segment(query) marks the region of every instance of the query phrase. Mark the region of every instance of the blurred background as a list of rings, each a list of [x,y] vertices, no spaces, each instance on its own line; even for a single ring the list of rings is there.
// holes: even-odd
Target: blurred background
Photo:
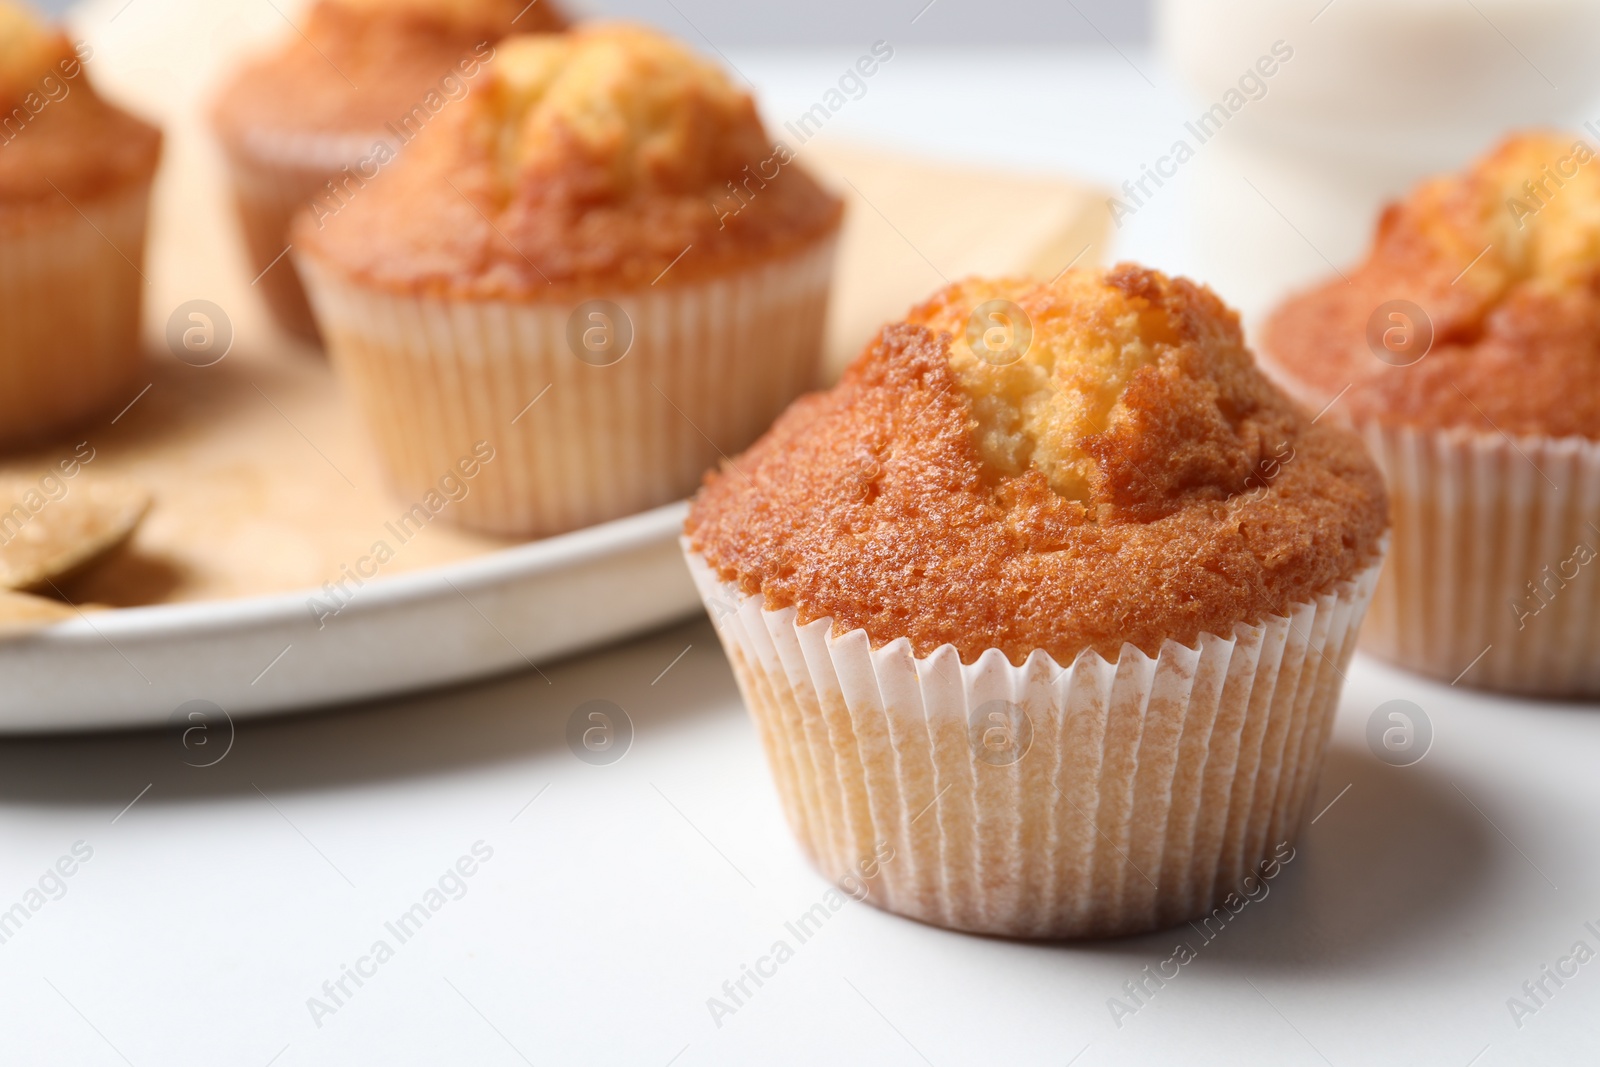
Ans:
[[[1086,260],[1135,259],[1208,282],[1251,322],[1287,292],[1334,275],[1362,256],[1382,206],[1430,174],[1458,170],[1514,128],[1600,123],[1600,67],[1591,46],[1600,39],[1600,0],[887,0],[821,0],[803,5],[749,4],[731,0],[567,0],[577,14],[637,18],[655,24],[732,67],[752,87],[774,137],[784,137],[784,123],[808,112],[863,49],[880,40],[894,47],[893,66],[829,119],[825,137],[952,163],[1072,180],[1099,205],[1106,238]],[[177,0],[194,17],[160,18],[148,0],[43,0],[71,10],[74,23],[127,61],[126,99],[147,98],[152,114],[173,100],[199,101],[240,48],[279,38],[302,13],[306,0]]]
[[[590,15],[639,19],[682,34],[686,22],[706,27],[719,45],[804,45],[851,44],[880,36],[887,16],[898,25],[914,17],[916,24],[903,34],[908,43],[1052,44],[1103,43],[1106,38],[1121,44],[1146,40],[1150,32],[1150,0],[993,0],[979,5],[963,0],[893,0],[889,3],[863,3],[858,0],[814,0],[805,4],[753,4],[737,0],[582,0],[567,7]],[[68,0],[39,0],[40,7],[62,13],[73,5]]]

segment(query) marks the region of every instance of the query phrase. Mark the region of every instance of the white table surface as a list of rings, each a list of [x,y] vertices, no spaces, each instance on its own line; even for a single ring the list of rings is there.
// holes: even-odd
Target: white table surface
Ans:
[[[1600,950],[1600,873],[1594,827],[1600,823],[1600,723],[1589,706],[1526,703],[1428,683],[1359,658],[1351,671],[1315,811],[1323,811],[1271,892],[1208,945],[1187,929],[1090,946],[1018,944],[941,932],[851,902],[720,1027],[706,1004],[826,892],[786,830],[759,748],[709,624],[702,621],[521,677],[379,705],[239,725],[231,752],[211,768],[189,767],[173,734],[148,734],[0,742],[0,911],[19,901],[74,844],[93,854],[0,950],[0,1062],[94,1065],[509,1064],[1154,1064],[1592,1063],[1600,1037],[1600,961],[1586,965],[1518,1028],[1506,1002],[1580,940]],[[905,47],[833,128],[955,158],[1071,172],[1115,184],[1160,145],[1183,107],[1150,58],[1103,53],[918,52]],[[759,85],[774,120],[805,110],[857,51],[729,55]],[[1363,740],[1371,710],[1398,697],[1421,705],[1437,733],[1428,757],[1406,769],[1380,763]],[[580,763],[564,741],[568,715],[588,699],[616,701],[636,726],[631,751],[609,767]],[[1159,199],[1121,231],[1120,253],[1185,270],[1182,194]],[[480,840],[494,854],[404,945],[385,929]],[[1106,1002],[1185,938],[1199,957],[1118,1027]],[[307,1001],[382,938],[397,948],[333,1013],[314,1020]]]

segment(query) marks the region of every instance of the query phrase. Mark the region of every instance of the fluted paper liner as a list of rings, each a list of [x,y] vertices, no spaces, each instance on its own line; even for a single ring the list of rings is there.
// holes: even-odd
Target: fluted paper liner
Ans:
[[[0,441],[11,442],[46,433],[133,398],[132,386],[144,358],[138,334],[143,283],[139,268],[145,247],[150,183],[140,182],[101,198],[46,206],[15,223],[0,223]]]
[[[835,240],[831,234],[796,253],[705,281],[591,295],[617,304],[632,322],[632,346],[620,361],[601,367],[579,360],[569,342],[569,320],[583,299],[518,303],[404,295],[354,283],[309,256],[301,260],[334,365],[374,435],[394,488],[403,500],[418,500],[483,440],[497,451],[449,516],[464,525],[511,536],[545,536],[598,523],[680,499],[696,489],[704,471],[753,442],[795,397],[817,384]]]
[[[1147,931],[1206,914],[1283,841],[1294,839],[1315,786],[1347,664],[1382,561],[1281,617],[1236,626],[1231,637],[1203,634],[1192,648],[1168,640],[1154,659],[1128,644],[1113,663],[1090,650],[1064,668],[1040,650],[1016,667],[996,648],[964,665],[951,645],[917,657],[903,638],[874,649],[862,629],[835,636],[831,617],[799,625],[795,609],[772,610],[722,580],[684,543],[691,571],[716,625],[767,754],[788,820],[814,865],[832,880],[859,879],[876,867],[866,899],[884,909],[937,925],[987,934],[1034,938],[1104,937]],[[1032,739],[1020,758],[1003,767],[977,758],[971,741],[974,712],[1004,700],[1025,711]],[[866,862],[892,848],[891,859]]]
[[[1388,480],[1394,534],[1390,567],[1377,588],[1362,648],[1395,663],[1445,681],[1509,691],[1548,695],[1595,695],[1600,688],[1600,442],[1579,438],[1510,437],[1462,430],[1444,431],[1367,424],[1359,429]]]
[[[307,340],[318,340],[316,321],[292,259],[284,255],[293,218],[326,191],[326,184],[340,175],[341,166],[357,167],[362,159],[371,157],[380,141],[394,149],[394,138],[379,130],[368,135],[320,134],[253,136],[244,147],[225,145],[235,203],[257,285],[280,327]]]

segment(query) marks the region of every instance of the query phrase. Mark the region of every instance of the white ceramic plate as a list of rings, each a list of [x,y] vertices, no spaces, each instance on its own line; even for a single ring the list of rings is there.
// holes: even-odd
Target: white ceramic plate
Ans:
[[[154,606],[88,615],[0,646],[0,734],[164,726],[182,704],[196,700],[212,702],[234,718],[382,696],[515,670],[532,670],[568,652],[649,629],[697,611],[699,603],[677,544],[687,505],[680,502],[616,521],[450,565],[365,583],[337,614],[320,621],[308,603],[318,590],[228,601]]]
[[[362,700],[543,665],[555,657],[652,628],[700,609],[676,540],[686,508],[680,503],[570,534],[368,583],[323,627],[307,605],[315,591],[120,609],[92,615],[0,645],[0,734],[160,726],[188,701],[206,701],[237,717]],[[201,579],[246,566],[264,589],[318,582],[371,520],[373,529],[394,503],[344,501],[337,516],[316,509],[326,495],[311,480],[322,476],[338,495],[355,485],[343,472],[366,462],[355,429],[301,353],[283,350],[265,319],[226,199],[224,173],[203,114],[213,81],[245,51],[285,37],[287,11],[253,0],[144,0],[126,16],[127,0],[91,0],[76,7],[75,30],[92,42],[96,86],[163,124],[166,141],[153,207],[146,307],[147,342],[160,359],[169,316],[189,300],[204,299],[226,310],[236,334],[232,381],[158,389],[144,403],[193,420],[188,439],[141,438],[123,426],[119,470],[151,490],[171,520],[157,536],[158,510],[141,531],[148,557],[192,566]],[[852,354],[873,327],[940,284],[939,262],[950,276],[1053,270],[1101,243],[1105,224],[1100,193],[1057,179],[1008,178],[845,148],[830,150],[826,141],[807,148],[807,164],[837,172],[836,186],[864,200],[846,229],[836,293],[844,295],[836,353]],[[198,514],[209,521],[205,479],[240,471],[280,490],[261,498],[292,509],[258,516],[262,525],[181,522]],[[281,531],[321,520],[338,535],[285,563],[284,578],[252,551]],[[191,561],[181,548],[207,536],[233,547]],[[302,437],[312,450],[280,455],[270,443],[239,452],[241,442],[286,441],[297,451]],[[230,389],[249,398],[255,416],[235,416]],[[968,213],[952,221],[947,204],[960,202]],[[217,441],[235,450],[217,460]],[[875,208],[893,204],[895,222]],[[256,375],[277,375],[263,390]]]

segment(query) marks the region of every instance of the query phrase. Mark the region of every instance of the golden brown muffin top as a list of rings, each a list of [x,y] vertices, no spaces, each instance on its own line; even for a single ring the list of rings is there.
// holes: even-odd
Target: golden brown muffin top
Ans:
[[[1573,136],[1538,131],[1512,136],[1462,174],[1432,179],[1384,211],[1368,258],[1345,280],[1339,277],[1285,302],[1270,318],[1264,335],[1266,357],[1290,375],[1308,403],[1325,403],[1349,385],[1333,412],[1341,418],[1434,428],[1464,427],[1486,432],[1600,438],[1600,166],[1591,147]],[[1432,347],[1417,361],[1422,349],[1408,331],[1431,322]],[[1379,348],[1376,356],[1367,336],[1370,323]],[[1386,350],[1380,338],[1391,329],[1393,342]],[[1391,304],[1406,300],[1424,314]]]
[[[1109,271],[1071,271],[1054,282],[968,281],[949,287],[881,333],[831,391],[802,397],[752,449],[708,476],[685,525],[689,542],[723,578],[775,608],[795,606],[803,623],[831,615],[836,634],[862,627],[876,646],[906,636],[919,656],[949,643],[967,663],[992,646],[1019,664],[1037,648],[1066,665],[1087,648],[1114,660],[1126,642],[1155,655],[1166,638],[1191,645],[1203,631],[1220,635],[1328,591],[1373,561],[1388,520],[1381,477],[1353,434],[1314,423],[1259,372],[1242,340],[1237,317],[1203,286],[1124,263]],[[1009,299],[1032,320],[1033,342],[1022,359],[1000,368],[973,357],[964,322],[974,308],[991,299]]]
[[[750,95],[732,85],[722,71],[663,34],[637,26],[603,23],[560,35],[519,36],[502,41],[483,88],[439,115],[381,178],[329,218],[302,215],[295,245],[367,283],[391,289],[489,298],[555,295],[566,290],[647,287],[671,269],[667,284],[678,284],[797,248],[837,228],[843,207],[769,141]],[[718,210],[736,178],[750,191],[741,211]]]
[[[44,204],[58,204],[67,209],[63,196],[77,202],[134,181],[147,181],[155,171],[161,135],[154,127],[105,102],[94,91],[71,41],[65,35],[34,17],[25,7],[10,0],[0,0],[0,215],[30,211]]]
[[[219,92],[213,113],[218,132],[235,148],[252,150],[252,138],[313,133],[369,138],[383,135],[385,124],[398,123],[430,91],[452,97],[474,82],[483,63],[494,54],[493,44],[508,34],[555,32],[565,28],[568,20],[553,0],[521,1],[510,0],[319,0],[307,17],[302,31],[289,35],[281,45],[244,63]]]

